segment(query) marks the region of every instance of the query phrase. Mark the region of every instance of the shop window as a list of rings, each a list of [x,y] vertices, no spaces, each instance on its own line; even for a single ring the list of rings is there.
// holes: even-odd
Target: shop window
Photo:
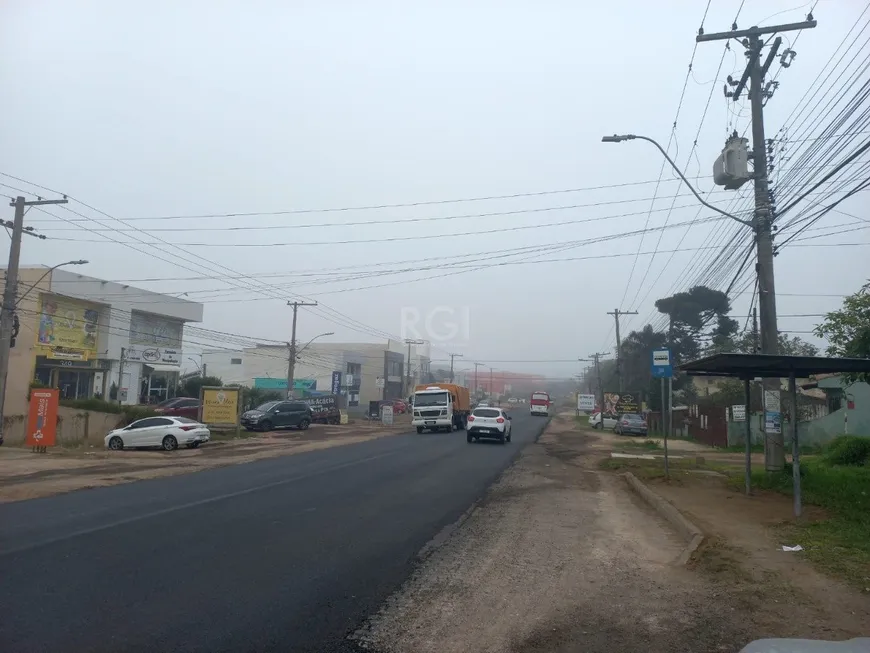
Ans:
[[[242,359],[240,358],[231,358],[230,363],[232,365],[241,365],[242,363]]]

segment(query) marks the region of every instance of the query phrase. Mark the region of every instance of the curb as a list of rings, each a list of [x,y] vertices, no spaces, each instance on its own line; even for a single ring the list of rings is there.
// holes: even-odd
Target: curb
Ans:
[[[662,517],[671,524],[687,543],[686,547],[678,558],[675,564],[685,566],[689,561],[691,557],[704,541],[705,535],[698,527],[689,520],[672,504],[657,494],[630,472],[625,472],[623,475],[629,486],[634,491]]]

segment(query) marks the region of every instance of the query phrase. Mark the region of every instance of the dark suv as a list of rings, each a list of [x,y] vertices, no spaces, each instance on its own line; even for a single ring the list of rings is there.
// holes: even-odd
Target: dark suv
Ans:
[[[301,401],[271,401],[263,404],[252,410],[244,412],[241,417],[241,425],[247,430],[253,430],[270,431],[274,429],[293,427],[303,430],[307,429],[313,421],[313,414],[309,405]]]

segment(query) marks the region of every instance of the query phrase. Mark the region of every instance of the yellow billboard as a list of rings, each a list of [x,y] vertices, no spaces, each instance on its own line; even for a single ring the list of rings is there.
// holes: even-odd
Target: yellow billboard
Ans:
[[[239,388],[201,387],[201,422],[210,425],[230,425],[235,426],[239,424]]]
[[[73,299],[42,295],[40,302],[40,318],[37,336],[37,346],[42,349],[49,358],[76,360],[88,360],[96,357],[99,311],[97,307],[88,303]]]

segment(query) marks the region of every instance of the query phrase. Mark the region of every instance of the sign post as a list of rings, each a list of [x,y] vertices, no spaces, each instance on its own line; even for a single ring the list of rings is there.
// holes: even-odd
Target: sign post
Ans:
[[[240,418],[241,410],[240,391],[238,387],[228,387],[202,386],[200,390],[200,421],[209,426],[228,428],[235,428],[238,436],[240,433]]]
[[[35,389],[31,389],[27,430],[25,443],[32,447],[32,452],[41,453],[46,453],[47,447],[56,445],[57,418],[59,398],[59,390],[55,388]]]
[[[668,437],[672,429],[672,388],[673,366],[671,358],[671,353],[668,348],[652,350],[651,361],[651,371],[653,378],[661,378],[661,397],[662,421],[665,422],[665,379],[668,379],[668,401],[667,418],[663,443],[665,475],[669,480]]]
[[[578,397],[577,410],[586,412],[595,411],[595,394],[579,394]]]

